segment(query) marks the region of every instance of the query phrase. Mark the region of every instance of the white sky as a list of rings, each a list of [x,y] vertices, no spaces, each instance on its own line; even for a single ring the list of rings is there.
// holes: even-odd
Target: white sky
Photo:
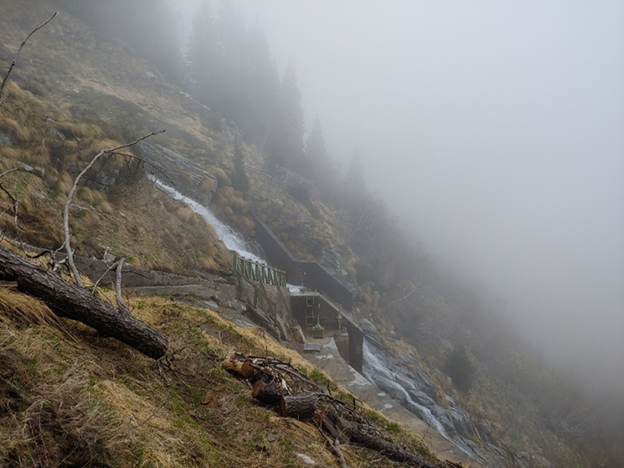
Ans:
[[[583,362],[588,375],[604,376],[624,385],[624,78],[624,1],[394,0],[242,0],[248,19],[257,15],[266,30],[281,71],[291,55],[294,60],[308,120],[319,114],[330,151],[344,163],[359,147],[371,187],[381,195],[432,252],[463,267],[510,301],[514,319],[525,337],[560,362]],[[173,0],[177,5],[199,3],[192,0]]]

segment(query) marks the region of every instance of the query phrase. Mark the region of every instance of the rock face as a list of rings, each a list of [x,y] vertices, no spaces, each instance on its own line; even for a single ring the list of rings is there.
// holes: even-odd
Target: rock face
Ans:
[[[379,349],[387,352],[387,348],[384,341],[382,337],[379,333],[374,325],[370,321],[366,319],[362,319],[360,322],[360,326],[366,338],[367,342]]]
[[[366,320],[362,320],[361,325],[366,337],[364,349],[364,375],[392,398],[421,419],[433,427],[462,451],[485,466],[498,466],[528,468],[535,455],[525,454],[513,455],[496,443],[491,436],[489,429],[483,425],[475,426],[466,411],[462,408],[449,396],[445,396],[445,409],[436,402],[436,388],[420,365],[415,356],[406,355],[399,357],[390,356],[385,347],[375,343],[377,332],[373,324]],[[541,466],[551,466],[548,461],[540,457]]]
[[[206,206],[210,205],[212,193],[217,187],[217,178],[203,169],[196,163],[184,156],[163,146],[145,141],[139,143],[147,160],[156,166],[161,168],[166,175],[175,185],[176,190],[186,196]]]

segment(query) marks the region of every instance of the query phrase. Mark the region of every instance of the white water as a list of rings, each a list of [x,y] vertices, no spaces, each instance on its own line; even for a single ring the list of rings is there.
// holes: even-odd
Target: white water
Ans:
[[[386,387],[390,387],[403,397],[398,400],[404,400],[418,409],[423,417],[423,420],[439,432],[444,437],[448,440],[452,440],[448,435],[440,422],[435,417],[431,411],[417,402],[413,400],[403,385],[396,381],[396,371],[390,371],[389,366],[379,357],[375,353],[364,339],[363,350],[363,355],[365,367],[365,376],[375,383],[379,380],[383,380]],[[398,399],[393,395],[393,399]]]
[[[195,212],[203,216],[209,224],[211,224],[215,229],[219,238],[229,250],[237,252],[241,256],[247,259],[263,264],[267,264],[266,260],[249,251],[249,247],[243,238],[229,226],[222,222],[206,207],[183,195],[173,188],[165,184],[153,177],[150,179],[162,190],[175,199],[183,202],[190,206]]]

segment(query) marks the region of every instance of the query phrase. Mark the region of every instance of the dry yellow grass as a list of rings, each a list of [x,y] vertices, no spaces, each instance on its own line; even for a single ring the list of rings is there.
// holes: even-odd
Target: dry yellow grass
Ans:
[[[21,125],[16,121],[10,118],[0,116],[0,130],[8,133],[19,143],[23,143],[28,142],[31,136],[30,130],[26,128]]]
[[[47,323],[54,323],[57,321],[56,317],[45,304],[30,297],[6,288],[0,287],[0,321],[5,324],[9,321],[21,326],[36,325],[41,325]]]

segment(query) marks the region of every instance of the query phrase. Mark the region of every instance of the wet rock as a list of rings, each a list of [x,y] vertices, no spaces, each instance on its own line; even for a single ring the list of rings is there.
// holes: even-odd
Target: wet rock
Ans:
[[[217,311],[219,310],[219,306],[215,301],[209,300],[211,301],[200,301],[196,303],[197,307],[209,309],[213,311]]]
[[[147,160],[158,167],[166,168],[166,173],[175,185],[176,190],[205,206],[209,206],[211,200],[212,192],[217,189],[218,185],[217,179],[211,174],[200,167],[190,159],[163,146],[145,141],[142,141],[140,146]],[[203,189],[207,184],[211,187],[210,191]]]
[[[9,134],[4,132],[0,130],[0,146],[7,146],[9,147],[14,146],[14,142]]]
[[[247,308],[246,305],[241,302],[237,300],[230,300],[225,303],[225,307],[232,309],[240,313],[244,312]]]
[[[476,427],[476,431],[480,439],[485,442],[489,444],[495,444],[495,442],[493,438],[492,437],[491,432],[488,426],[484,424],[478,424]]]
[[[66,140],[66,136],[60,131],[56,128],[53,127],[49,128],[47,133],[52,137],[57,140],[62,141]]]
[[[362,319],[360,323],[360,327],[361,327],[367,342],[379,349],[387,352],[387,348],[384,341],[382,337],[376,329],[376,328],[370,321],[366,319]]]

